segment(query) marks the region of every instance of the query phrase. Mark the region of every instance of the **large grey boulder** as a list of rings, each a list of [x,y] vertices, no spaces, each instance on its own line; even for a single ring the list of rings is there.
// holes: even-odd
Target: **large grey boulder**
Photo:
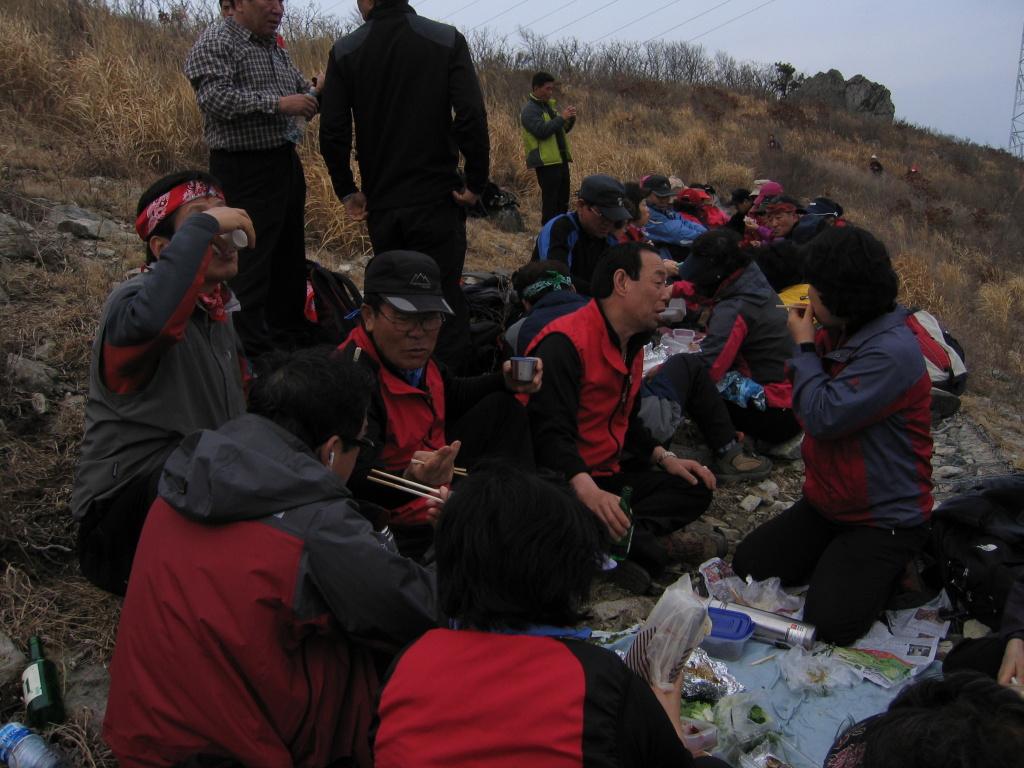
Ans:
[[[826,72],[821,72],[803,81],[800,87],[791,93],[789,98],[797,103],[810,104],[822,102],[847,110],[852,113],[872,116],[891,122],[895,114],[895,107],[892,101],[890,91],[881,84],[872,82],[861,75],[846,80],[838,70],[833,69]]]

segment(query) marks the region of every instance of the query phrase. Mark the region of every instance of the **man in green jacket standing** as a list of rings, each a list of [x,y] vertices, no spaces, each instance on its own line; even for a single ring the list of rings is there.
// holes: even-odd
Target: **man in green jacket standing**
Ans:
[[[542,71],[534,75],[531,82],[532,92],[521,112],[521,123],[526,151],[526,167],[535,169],[542,196],[541,225],[567,211],[570,192],[569,164],[572,160],[567,134],[574,126],[577,113],[576,107],[570,105],[558,113],[555,108],[554,89],[554,76]]]

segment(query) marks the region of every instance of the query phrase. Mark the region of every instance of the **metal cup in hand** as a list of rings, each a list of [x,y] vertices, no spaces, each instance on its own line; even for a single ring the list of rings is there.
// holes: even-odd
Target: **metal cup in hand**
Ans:
[[[513,380],[524,383],[531,382],[535,375],[537,360],[536,358],[522,357],[514,357],[510,359],[511,365],[511,372]]]

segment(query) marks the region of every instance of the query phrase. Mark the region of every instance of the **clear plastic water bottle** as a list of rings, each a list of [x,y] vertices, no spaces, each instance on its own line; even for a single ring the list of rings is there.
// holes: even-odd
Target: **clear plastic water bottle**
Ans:
[[[0,762],[12,768],[75,768],[70,760],[53,747],[48,741],[19,722],[11,722],[0,728]]]
[[[285,139],[297,145],[302,139],[309,122],[303,116],[290,116],[288,125],[285,131]],[[311,86],[306,94],[316,99],[317,93],[315,86]]]

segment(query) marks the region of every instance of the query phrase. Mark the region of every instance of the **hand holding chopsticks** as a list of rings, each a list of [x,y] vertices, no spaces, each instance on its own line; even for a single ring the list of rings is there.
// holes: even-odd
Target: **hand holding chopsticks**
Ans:
[[[444,497],[439,488],[434,488],[420,484],[397,475],[393,475],[374,468],[367,479],[376,483],[401,490],[422,498],[443,501]]]
[[[454,441],[449,445],[442,446],[434,451],[421,450],[415,452],[411,458],[409,467],[403,474],[422,484],[433,486],[440,486],[450,484],[455,473],[455,461],[461,446],[461,441]]]

